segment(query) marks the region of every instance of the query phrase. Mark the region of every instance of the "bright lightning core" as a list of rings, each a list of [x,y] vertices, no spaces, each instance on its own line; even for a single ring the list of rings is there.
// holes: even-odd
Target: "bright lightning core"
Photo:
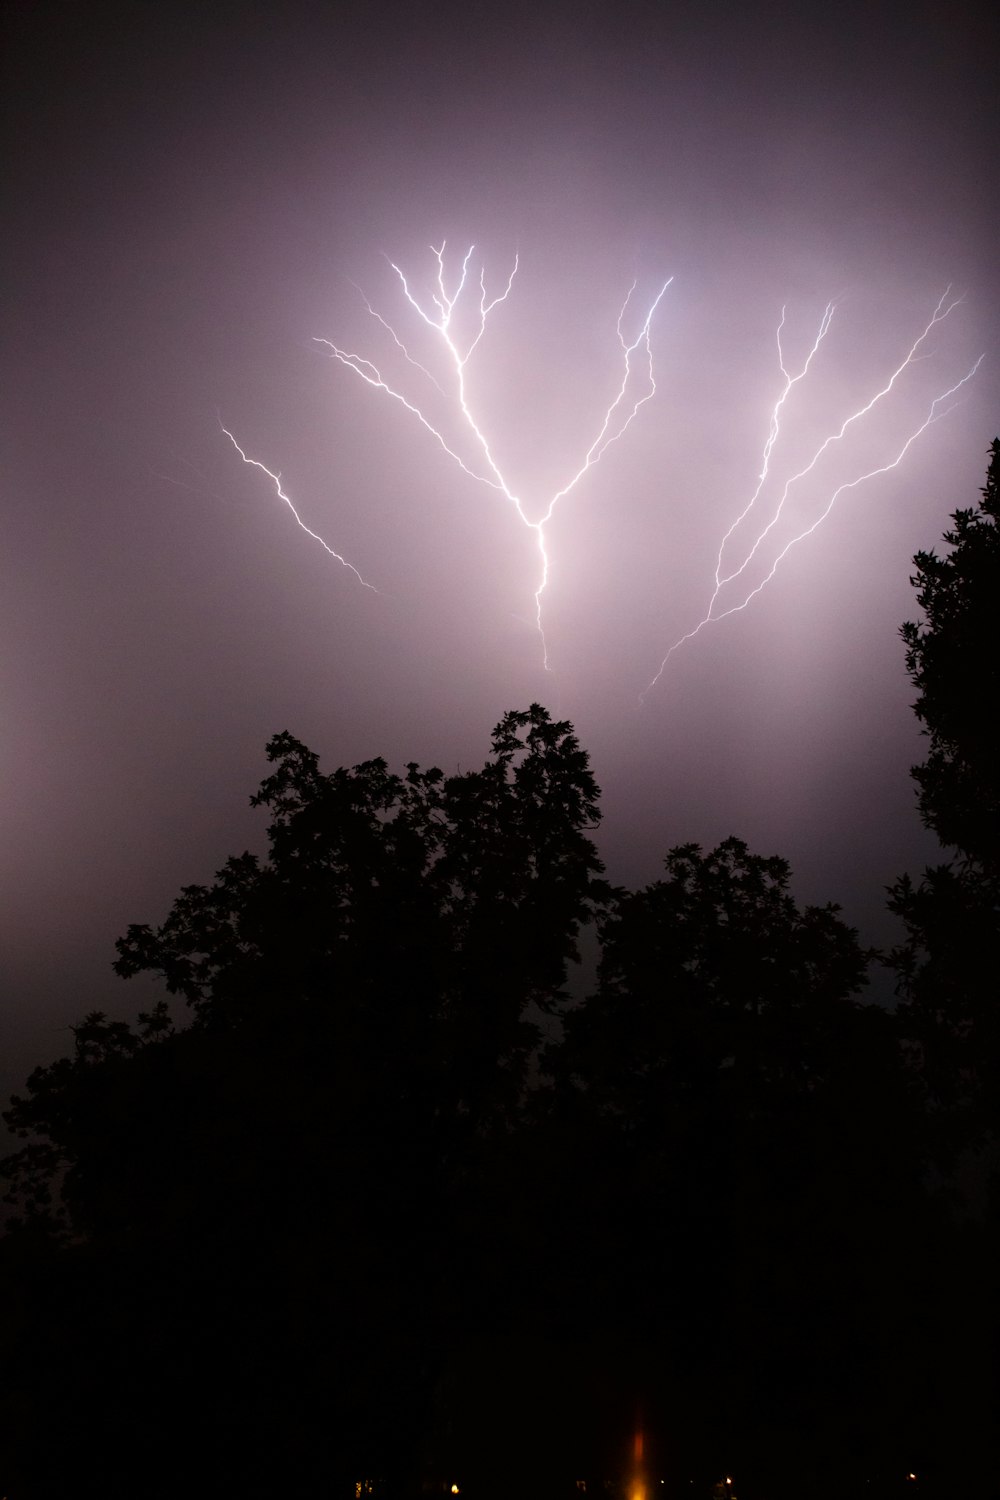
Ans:
[[[631,337],[624,332],[636,283],[629,289],[616,321],[621,373],[618,388],[605,410],[589,447],[567,481],[540,504],[531,508],[502,472],[485,429],[474,410],[467,383],[467,366],[484,336],[489,317],[510,295],[518,268],[517,256],[502,289],[492,294],[487,290],[485,268],[469,273],[474,247],[470,247],[450,275],[445,265],[445,242],[431,249],[437,268],[429,289],[417,295],[402,268],[391,262],[416,333],[428,347],[427,364],[415,357],[394,327],[364,298],[366,309],[389,337],[413,373],[412,390],[391,382],[372,360],[323,338],[315,340],[369,385],[397,401],[422,424],[449,457],[472,479],[497,492],[512,508],[519,522],[534,534],[539,556],[539,580],[534,593],[536,624],[541,641],[544,666],[550,669],[542,619],[542,597],[549,579],[550,563],[545,531],[557,507],[614,442],[623,435],[642,406],[656,393],[650,337],[652,319],[671,280],[663,284]],[[431,384],[452,408],[448,428],[429,417],[427,384]],[[459,435],[463,438],[467,458],[459,452]]]

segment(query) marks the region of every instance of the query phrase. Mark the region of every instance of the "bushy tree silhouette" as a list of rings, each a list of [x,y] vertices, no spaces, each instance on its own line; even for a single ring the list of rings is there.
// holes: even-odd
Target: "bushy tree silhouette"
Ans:
[[[608,1339],[616,1327],[647,1390],[647,1406],[674,1413],[671,1445],[744,1454],[776,1495],[792,1473],[800,1484],[824,1451],[826,1474],[809,1479],[818,1494],[845,1484],[844,1470],[876,1458],[889,1405],[905,1400],[898,1355],[910,1345],[911,1273],[887,1276],[887,1258],[908,1222],[911,1252],[922,1231],[920,1139],[913,1096],[888,1014],[856,999],[866,981],[867,955],[834,906],[799,908],[790,893],[787,862],[755,855],[731,838],[709,853],[689,844],[668,854],[664,878],[621,898],[604,920],[598,993],[566,1018],[566,1043],[550,1053],[549,1064],[596,1143],[587,1194],[616,1220],[616,1241],[629,1270],[624,1285],[606,1276]]]
[[[163,1002],[132,1027],[95,1013],[75,1030],[75,1055],[36,1071],[5,1117],[28,1143],[3,1165],[21,1212],[19,1244],[45,1235],[68,1243],[53,1272],[68,1312],[62,1370],[80,1385],[60,1417],[78,1432],[109,1432],[86,1360],[113,1384],[130,1356],[142,1371],[142,1393],[117,1389],[116,1443],[106,1442],[96,1469],[105,1492],[166,1492],[197,1449],[206,1455],[206,1483],[234,1483],[238,1473],[327,1484],[332,1466],[383,1474],[412,1460],[426,1423],[436,1361],[466,1317],[480,1273],[466,1252],[489,1144],[514,1128],[542,1013],[558,1007],[579,930],[609,898],[589,832],[598,819],[597,786],[572,730],[537,706],[502,719],[484,769],[455,777],[412,765],[398,778],[380,760],[323,775],[313,752],[285,733],[267,747],[274,769],[253,800],[271,813],[268,858],[231,858],[211,885],[185,888],[162,927],[133,926],[119,945],[118,974],[154,973],[191,1008],[188,1023],[174,1030]],[[189,1417],[173,1463],[153,1459],[150,1417],[183,1388]],[[56,1452],[42,1453],[38,1472],[65,1475]],[[41,1394],[46,1377],[37,1363],[24,1382]]]

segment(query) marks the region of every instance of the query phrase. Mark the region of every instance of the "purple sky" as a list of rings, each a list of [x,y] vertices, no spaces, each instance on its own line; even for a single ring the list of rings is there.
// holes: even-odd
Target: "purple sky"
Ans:
[[[953,508],[974,504],[1000,417],[992,95],[997,42],[973,7],[908,6],[904,23],[878,7],[734,14],[714,5],[365,6],[352,23],[325,6],[112,9],[15,5],[5,87],[10,137],[5,283],[15,293],[5,341],[5,524],[0,1092],[68,1045],[66,1027],[92,1005],[128,1014],[150,993],[112,978],[113,941],[131,921],[160,921],[182,883],[200,881],[262,833],[246,802],[264,772],[264,741],[288,727],[333,766],[373,756],[474,767],[501,712],[539,700],[575,722],[605,793],[601,848],[616,880],[651,880],[670,844],[738,836],[791,860],[803,900],[838,899],[871,941],[889,938],[881,887],[934,854],[918,823],[907,768],[921,754],[897,626],[914,612],[910,555],[936,542]],[[520,273],[467,368],[469,398],[505,472],[534,514],[585,453],[621,375],[614,321],[632,279],[645,302],[672,275],[651,330],[658,393],[559,511],[547,534],[553,569],[544,609],[553,673],[545,674],[532,621],[535,543],[501,496],[467,478],[408,413],[325,355],[315,336],[381,361],[392,345],[362,305],[355,283],[406,340],[421,333],[383,256],[398,261],[424,294],[442,236],[458,252],[474,241],[498,291],[517,251]],[[789,368],[805,356],[829,298],[840,303],[807,385],[796,388],[772,462],[782,476],[878,389],[921,331],[949,282],[965,297],[819,484],[797,491],[792,520],[814,515],[836,484],[893,455],[939,395],[987,355],[956,409],[919,438],[898,470],[848,494],[748,609],[682,648],[640,710],[637,700],[670,645],[706,608],[719,539],[752,494],[780,381],[775,334],[783,303]],[[372,594],[298,529],[263,474],[242,465],[218,423],[282,477],[303,518],[378,587]]]

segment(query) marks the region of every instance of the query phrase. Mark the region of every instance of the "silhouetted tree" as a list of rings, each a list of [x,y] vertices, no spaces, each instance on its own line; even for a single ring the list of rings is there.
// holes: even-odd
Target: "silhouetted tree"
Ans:
[[[604,1277],[606,1333],[616,1331],[652,1407],[675,1414],[669,1443],[678,1448],[700,1440],[703,1452],[739,1451],[774,1469],[770,1493],[789,1469],[804,1475],[822,1450],[830,1484],[882,1444],[889,1409],[900,1394],[899,1357],[909,1345],[912,1281],[906,1264],[922,1226],[920,1143],[916,1107],[889,1015],[856,999],[866,982],[867,955],[834,906],[799,908],[790,893],[787,862],[755,855],[733,838],[708,854],[691,844],[671,851],[663,879],[636,893],[624,893],[603,922],[598,993],[566,1018],[566,1044],[550,1052],[549,1063],[592,1139],[587,1201],[613,1217],[617,1252],[629,1269],[624,1285],[613,1273]]]
[[[622,893],[601,927],[602,949],[599,994],[567,1020],[568,1041],[559,1065],[583,1069],[589,1087],[606,1090],[610,1105],[623,1087],[633,1112],[637,1084],[653,1100],[676,1103],[684,1096],[703,1097],[721,1084],[728,1091],[766,1085],[771,1099],[777,1090],[803,1091],[824,1067],[823,1040],[845,1008],[845,1003],[866,984],[867,956],[833,906],[799,909],[788,889],[790,870],[785,860],[755,856],[735,837],[704,856],[696,844],[677,847],[666,858],[667,877],[636,893]]]
[[[928,1261],[922,1139],[892,1017],[858,1001],[868,958],[833,906],[798,908],[785,861],[758,857],[733,838],[707,855],[691,844],[669,854],[664,878],[636,894],[609,888],[589,835],[599,818],[597,786],[571,728],[537,707],[503,718],[484,769],[452,777],[411,764],[400,778],[381,759],[323,774],[315,754],[286,733],[267,748],[273,768],[253,801],[270,812],[267,855],[231,858],[211,884],[184,888],[162,927],[132,926],[117,947],[119,975],[152,974],[188,1006],[180,1018],[161,1000],[130,1025],[93,1012],[74,1031],[74,1054],[35,1072],[5,1117],[25,1143],[2,1167],[21,1214],[0,1248],[6,1299],[19,1313],[0,1328],[0,1399],[17,1417],[10,1491],[24,1499],[85,1489],[107,1496],[330,1490],[346,1498],[362,1474],[411,1495],[418,1473],[461,1463],[474,1496],[555,1495],[573,1464],[599,1479],[614,1471],[638,1399],[662,1414],[664,1449],[699,1466],[736,1448],[785,1470],[835,1442],[846,1467],[914,1428],[926,1407],[909,1394],[922,1363],[910,1317]],[[596,920],[602,947],[596,993],[573,1005],[565,990],[582,925]]]
[[[938,1368],[950,1374],[936,1381],[936,1430],[941,1451],[949,1454],[951,1485],[957,1489],[964,1474],[971,1485],[992,1467],[997,1437],[996,1318],[995,1279],[990,1258],[1000,1206],[996,1172],[1000,1110],[1000,1004],[997,997],[997,963],[1000,952],[1000,546],[1000,440],[995,440],[980,507],[955,512],[953,529],[945,533],[948,554],[918,553],[913,581],[926,619],[902,626],[907,666],[919,696],[914,706],[930,742],[926,761],[913,769],[922,819],[953,855],[951,862],[926,870],[919,883],[904,875],[889,891],[889,907],[904,923],[905,939],[888,957],[897,977],[898,1025],[928,1100],[929,1138],[942,1189],[937,1194],[943,1237],[933,1274],[927,1280],[939,1328],[934,1348]],[[957,1217],[948,1212],[951,1198],[962,1206]]]
[[[323,775],[313,752],[285,733],[267,747],[274,769],[252,801],[270,810],[269,855],[231,858],[211,885],[186,887],[162,927],[133,926],[119,945],[118,974],[156,974],[190,1006],[191,1022],[175,1030],[162,1003],[133,1027],[96,1013],[75,1029],[75,1055],[36,1071],[5,1117],[28,1144],[3,1166],[23,1214],[15,1242],[46,1234],[70,1241],[44,1294],[66,1310],[60,1381],[77,1387],[58,1407],[83,1442],[103,1433],[102,1459],[91,1466],[107,1494],[167,1491],[198,1449],[205,1454],[205,1483],[232,1484],[237,1474],[327,1484],[338,1463],[354,1473],[399,1471],[416,1454],[440,1357],[485,1298],[471,1246],[481,1237],[479,1179],[516,1122],[542,1014],[558,1007],[579,930],[609,898],[588,832],[599,817],[594,777],[571,729],[538,707],[503,718],[484,769],[453,777],[412,765],[398,778],[379,760]],[[183,1388],[186,1430],[170,1462],[155,1456],[158,1417]],[[116,1387],[115,1442],[96,1391]],[[58,1454],[40,1450],[38,1473],[65,1477]],[[121,1387],[130,1360],[142,1371],[142,1389]],[[39,1363],[24,1381],[41,1392],[47,1379]]]
[[[907,668],[920,694],[914,707],[931,742],[926,761],[913,769],[923,820],[955,854],[952,863],[928,870],[919,885],[906,875],[891,888],[889,906],[904,922],[907,938],[890,957],[897,974],[901,1018],[917,1048],[926,1084],[942,1110],[941,1146],[954,1150],[996,1134],[1000,1118],[1000,1008],[996,996],[996,965],[1000,942],[1000,498],[1000,438],[992,443],[991,460],[979,510],[957,510],[953,529],[945,533],[949,554],[918,553],[914,581],[926,621],[905,624],[900,632],[907,645]]]
[[[943,845],[954,848],[993,877],[1000,877],[1000,548],[1000,439],[995,439],[980,507],[955,511],[953,529],[943,534],[949,553],[921,552],[915,555],[917,600],[925,616],[923,622],[903,624],[900,632],[907,647],[906,667],[919,693],[914,709],[930,740],[926,761],[911,772],[918,785],[921,816]]]

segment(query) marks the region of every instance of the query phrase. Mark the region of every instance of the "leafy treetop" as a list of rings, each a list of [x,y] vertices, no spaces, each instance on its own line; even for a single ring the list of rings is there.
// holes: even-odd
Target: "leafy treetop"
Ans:
[[[955,511],[953,527],[943,535],[950,553],[920,552],[915,556],[917,597],[926,618],[923,623],[906,622],[900,631],[907,648],[907,669],[919,693],[914,709],[931,741],[926,763],[914,768],[923,820],[945,846],[952,846],[996,876],[1000,874],[1000,519],[1000,438],[991,444],[991,460],[979,508]]]

